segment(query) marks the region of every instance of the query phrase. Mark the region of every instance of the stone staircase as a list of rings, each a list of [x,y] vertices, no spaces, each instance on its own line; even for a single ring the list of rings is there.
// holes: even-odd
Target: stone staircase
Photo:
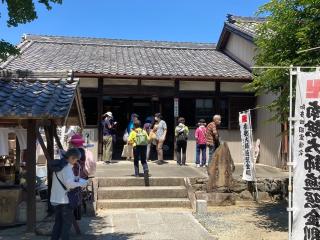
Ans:
[[[166,178],[162,177],[150,177],[150,186],[146,187],[144,182],[144,178],[126,177],[113,178],[98,178],[98,190],[97,209],[133,208],[190,208],[191,205],[185,185],[184,178],[174,177],[170,177]]]

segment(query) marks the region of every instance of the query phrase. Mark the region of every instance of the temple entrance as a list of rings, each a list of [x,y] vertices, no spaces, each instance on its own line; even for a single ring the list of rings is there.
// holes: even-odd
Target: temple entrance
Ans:
[[[173,159],[173,127],[174,122],[173,115],[173,108],[172,99],[166,98],[161,98],[161,99],[149,97],[116,97],[104,96],[103,101],[103,112],[112,111],[114,118],[117,123],[116,140],[114,147],[113,156],[113,160],[118,160],[122,159],[121,154],[125,143],[123,140],[123,136],[128,125],[130,120],[131,114],[134,113],[138,114],[142,125],[144,124],[147,117],[152,116],[157,112],[161,111],[164,115],[164,119],[167,123],[168,129],[167,139],[165,143],[165,150],[164,154],[166,159]]]

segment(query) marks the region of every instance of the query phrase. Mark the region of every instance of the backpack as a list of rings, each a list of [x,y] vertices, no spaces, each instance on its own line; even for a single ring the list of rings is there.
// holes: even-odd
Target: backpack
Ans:
[[[176,138],[177,141],[186,141],[187,140],[187,136],[185,131],[181,131],[183,132],[179,132]]]
[[[143,130],[139,130],[141,131],[136,131],[136,145],[139,146],[143,146],[148,144],[148,137],[145,131]]]

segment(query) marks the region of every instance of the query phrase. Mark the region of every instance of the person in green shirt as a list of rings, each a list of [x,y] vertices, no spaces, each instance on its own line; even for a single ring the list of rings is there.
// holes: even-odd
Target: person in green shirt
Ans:
[[[186,153],[187,143],[189,131],[188,127],[185,124],[185,120],[183,117],[179,117],[178,122],[178,124],[175,129],[176,146],[176,150],[177,164],[180,165],[186,165]]]

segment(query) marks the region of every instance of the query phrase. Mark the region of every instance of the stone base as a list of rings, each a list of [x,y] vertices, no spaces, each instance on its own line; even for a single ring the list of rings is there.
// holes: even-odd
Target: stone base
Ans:
[[[16,216],[18,207],[17,208],[20,199],[21,197],[21,189],[17,187],[14,187],[10,188],[6,188],[0,189],[0,200],[1,198],[0,205],[0,211],[1,215],[0,220],[0,226],[4,226],[14,224],[16,220]]]
[[[232,193],[228,193],[212,192],[208,193],[204,192],[196,192],[196,196],[197,200],[206,200],[208,206],[226,206],[235,205],[236,201],[235,199],[235,195]]]
[[[196,213],[200,214],[204,214],[207,213],[207,204],[206,200],[197,200],[196,203]]]

